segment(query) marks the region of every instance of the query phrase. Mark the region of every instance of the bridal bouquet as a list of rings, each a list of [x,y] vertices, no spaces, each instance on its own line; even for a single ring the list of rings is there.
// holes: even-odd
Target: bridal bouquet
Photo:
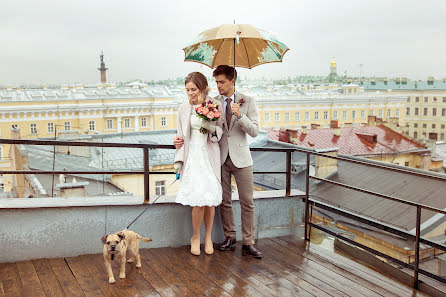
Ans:
[[[221,116],[221,112],[220,112],[217,104],[210,100],[206,102],[204,102],[199,106],[195,108],[195,109],[197,116],[207,121],[217,121]],[[206,133],[205,128],[201,128],[200,130],[202,133]]]

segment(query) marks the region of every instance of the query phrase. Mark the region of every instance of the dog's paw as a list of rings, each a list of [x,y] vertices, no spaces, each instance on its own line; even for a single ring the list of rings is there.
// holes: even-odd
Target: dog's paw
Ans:
[[[129,263],[133,263],[134,261],[134,259],[128,259],[127,262]]]
[[[111,279],[109,279],[109,283],[111,284],[115,283],[115,279],[113,278]]]
[[[121,273],[119,276],[119,278],[120,278],[122,279],[126,277],[125,273]]]
[[[135,267],[140,268],[141,267],[141,263],[135,265],[137,266]]]

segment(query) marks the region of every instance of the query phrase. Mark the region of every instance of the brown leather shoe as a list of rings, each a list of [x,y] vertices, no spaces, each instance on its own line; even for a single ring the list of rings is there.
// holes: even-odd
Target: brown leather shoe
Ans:
[[[254,246],[256,245],[243,245],[242,248],[242,253],[243,255],[247,254],[250,255],[255,258],[262,258],[263,256],[261,252]]]
[[[225,251],[229,250],[234,251],[236,247],[235,245],[236,243],[236,238],[234,237],[227,236],[225,240],[220,244],[218,245],[218,249],[221,251]]]

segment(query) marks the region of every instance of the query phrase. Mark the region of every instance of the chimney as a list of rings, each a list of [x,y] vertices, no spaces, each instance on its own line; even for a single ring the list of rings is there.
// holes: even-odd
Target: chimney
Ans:
[[[354,125],[351,123],[344,123],[344,127],[351,127]]]
[[[334,135],[338,137],[340,136],[341,132],[341,128],[339,127],[335,127],[334,130]]]
[[[338,120],[331,120],[330,123],[330,128],[337,128],[338,126]]]
[[[20,145],[16,144],[12,144],[10,147],[9,156],[11,159],[11,170],[24,170],[24,159],[20,150]],[[26,188],[25,181],[25,175],[21,174],[16,174],[12,176],[12,192],[14,193],[14,197],[19,198],[24,198],[25,186]],[[20,133],[20,129],[14,125],[11,129],[11,139],[21,139]]]
[[[280,129],[279,132],[279,141],[282,142],[290,143],[290,137],[288,131],[284,129]]]
[[[376,144],[377,142],[377,134],[368,133],[364,133],[360,132],[355,134],[357,135],[364,140],[370,143],[372,143]]]
[[[427,139],[426,142],[427,147],[431,149],[431,152],[432,154],[436,153],[436,140]]]
[[[294,143],[294,141],[298,136],[298,131],[294,129],[289,129],[285,130],[287,131],[289,135],[289,139],[290,143]]]
[[[328,158],[321,156],[315,156],[315,176],[321,178],[326,178],[335,173],[338,171],[338,160],[336,159]],[[334,149],[323,150],[321,151],[317,150],[318,153],[323,153],[330,156],[334,156],[337,157],[338,155],[338,148],[332,148]]]
[[[302,131],[301,133],[305,135],[307,134],[307,126],[303,126],[301,127]]]
[[[320,125],[318,124],[311,124],[311,129],[319,129],[320,127]]]
[[[75,180],[74,179],[72,183],[62,183],[56,184],[56,189],[57,187],[60,191],[60,196],[63,197],[85,197],[86,195],[85,187],[90,183],[88,182],[75,182]]]
[[[369,115],[368,118],[368,122],[366,123],[370,126],[375,126],[376,124],[376,116]]]

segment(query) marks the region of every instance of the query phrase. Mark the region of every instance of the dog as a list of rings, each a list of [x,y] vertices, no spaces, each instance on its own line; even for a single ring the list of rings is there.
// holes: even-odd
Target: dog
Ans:
[[[135,232],[129,230],[125,230],[112,234],[103,236],[102,241],[104,244],[103,251],[103,255],[107,272],[109,279],[109,283],[115,283],[115,281],[111,265],[111,261],[113,261],[116,256],[120,258],[120,273],[119,278],[123,279],[126,277],[125,270],[126,257],[127,251],[130,251],[130,257],[126,262],[133,263],[136,256],[136,267],[139,268],[141,267],[141,261],[139,251],[139,242],[141,241],[148,242],[153,241],[148,237],[143,237]]]

